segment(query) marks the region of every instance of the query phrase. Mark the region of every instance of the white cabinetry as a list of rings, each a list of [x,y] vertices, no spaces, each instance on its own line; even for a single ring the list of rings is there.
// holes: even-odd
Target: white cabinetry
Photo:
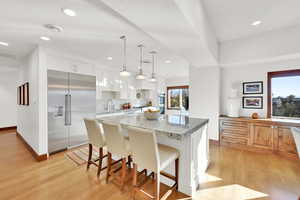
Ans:
[[[136,98],[136,90],[135,81],[134,77],[120,77],[118,72],[114,71],[110,71],[105,69],[97,69],[96,76],[97,74],[97,99],[101,99],[102,97],[102,92],[105,91],[109,91],[118,92],[120,95],[120,99],[132,99],[132,100]]]
[[[127,78],[122,78],[121,81],[121,85],[120,98],[123,99],[128,99],[132,100],[136,99],[136,82],[134,78],[132,77],[125,77]]]
[[[165,79],[161,78],[158,78],[158,80],[156,84],[156,90],[158,94],[161,93],[166,93],[166,88]]]
[[[136,88],[142,90],[154,90],[156,87],[156,83],[150,82],[147,80],[136,80]]]

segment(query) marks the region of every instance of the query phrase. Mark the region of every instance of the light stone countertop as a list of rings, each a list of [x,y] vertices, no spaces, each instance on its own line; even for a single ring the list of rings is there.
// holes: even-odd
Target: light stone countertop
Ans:
[[[126,114],[120,116],[102,117],[98,117],[97,120],[101,122],[106,121],[120,124],[124,126],[132,126],[141,128],[150,129],[155,131],[173,134],[180,136],[184,136],[192,133],[196,131],[206,124],[210,121],[207,119],[193,118],[185,116],[175,115],[161,115],[158,120],[148,120],[141,114]]]

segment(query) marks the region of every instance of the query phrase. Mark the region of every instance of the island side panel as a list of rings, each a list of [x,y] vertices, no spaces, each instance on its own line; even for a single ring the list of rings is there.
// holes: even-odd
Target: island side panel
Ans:
[[[171,146],[179,150],[180,154],[179,175],[179,191],[188,195],[192,197],[194,196],[197,188],[200,183],[201,178],[204,174],[209,164],[209,154],[207,128],[207,124],[193,133],[185,136],[180,140],[168,137],[167,134],[157,133],[158,143],[166,145]],[[173,175],[175,170],[174,168],[175,164],[173,162],[165,171]],[[166,184],[170,186],[174,183],[165,177],[161,176],[161,181]]]

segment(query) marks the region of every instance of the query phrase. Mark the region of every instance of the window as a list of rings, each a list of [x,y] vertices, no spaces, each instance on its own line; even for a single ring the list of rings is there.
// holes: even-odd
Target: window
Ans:
[[[188,110],[189,106],[189,95],[188,86],[175,86],[173,87],[167,87],[167,108],[170,109],[174,109],[178,110],[182,108],[185,108],[185,110]]]
[[[281,117],[296,118],[300,118],[300,70],[288,70],[290,71],[269,72],[268,75],[268,117]]]

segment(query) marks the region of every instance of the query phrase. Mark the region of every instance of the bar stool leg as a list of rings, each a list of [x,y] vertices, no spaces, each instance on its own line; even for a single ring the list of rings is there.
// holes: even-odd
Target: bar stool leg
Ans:
[[[98,168],[97,177],[99,177],[102,169],[102,165],[103,155],[103,148],[101,148],[103,147],[99,148],[99,163]]]
[[[107,172],[106,179],[106,183],[108,183],[110,174],[111,167],[112,161],[112,156],[110,152],[108,152],[108,157]]]
[[[159,174],[155,173],[154,175],[155,179],[154,189],[154,193],[153,197],[154,195],[154,200],[159,200],[160,198],[160,181]]]
[[[128,168],[131,169],[131,165],[132,159],[130,155],[128,157]]]
[[[122,160],[122,164],[121,179],[121,191],[125,190],[124,189],[126,174],[126,158],[123,158]]]
[[[88,171],[91,163],[92,153],[92,144],[89,144],[89,152],[87,165],[87,169]]]
[[[178,186],[179,172],[179,160],[178,157],[175,161],[175,177],[176,187],[176,191],[178,191]]]
[[[137,166],[134,162],[133,164],[133,184],[132,195],[132,199],[134,200],[135,199],[135,195],[137,184]]]

